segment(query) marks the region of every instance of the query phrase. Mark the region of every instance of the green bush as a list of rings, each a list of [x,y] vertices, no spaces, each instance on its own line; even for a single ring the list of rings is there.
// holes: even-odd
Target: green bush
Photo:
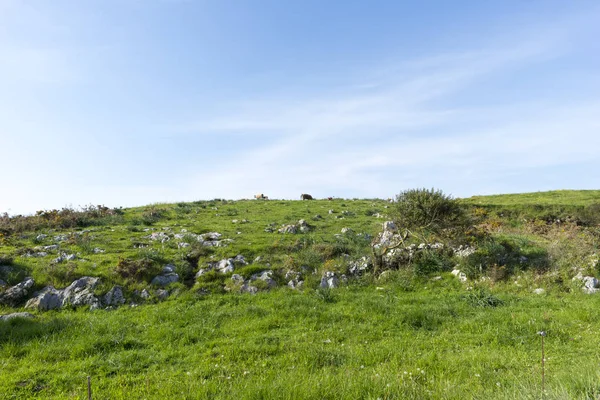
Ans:
[[[391,210],[391,214],[399,227],[411,230],[422,230],[426,232],[440,233],[447,230],[463,229],[468,223],[465,211],[458,201],[449,196],[444,194],[441,190],[429,189],[412,189],[404,191],[396,196],[396,201]]]
[[[411,263],[415,275],[424,276],[434,273],[449,271],[452,269],[453,265],[451,258],[439,251],[433,250],[424,250],[416,253],[414,258]]]
[[[495,296],[488,290],[484,288],[476,288],[462,297],[466,302],[472,306],[477,307],[497,307],[503,305],[503,301]]]

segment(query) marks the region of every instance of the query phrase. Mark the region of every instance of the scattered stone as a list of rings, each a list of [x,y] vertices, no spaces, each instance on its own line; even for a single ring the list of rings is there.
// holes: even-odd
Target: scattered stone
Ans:
[[[397,231],[397,227],[395,223],[392,221],[387,221],[383,223],[383,230],[386,231],[395,232]]]
[[[331,210],[328,210],[328,214],[334,214],[335,211],[333,209],[329,209]]]
[[[166,299],[169,295],[169,291],[163,289],[159,289],[155,291],[155,296],[158,300],[162,300]]]
[[[299,229],[295,226],[297,225],[285,225],[278,231],[279,233],[288,234],[286,233],[292,234],[296,234],[298,230]]]
[[[244,285],[244,279],[241,275],[237,274],[233,274],[231,277],[231,280],[236,284]]]
[[[125,304],[126,300],[123,294],[122,288],[119,286],[113,286],[110,291],[105,294],[103,298],[103,302],[105,306],[119,306]]]
[[[328,271],[322,276],[320,284],[321,289],[322,288],[337,288],[339,285],[339,279],[336,275],[335,272],[329,271]]]
[[[451,273],[458,278],[461,282],[465,282],[467,281],[467,277],[466,274],[457,269],[454,269]]]
[[[299,290],[303,288],[304,284],[304,281],[295,279],[291,280],[287,283],[287,286],[293,289]]]
[[[179,275],[175,272],[175,268],[172,264],[168,264],[162,269],[161,274],[153,278],[151,282],[151,285],[163,287],[175,282],[179,281]]]
[[[39,292],[34,293],[34,297],[28,300],[24,308],[31,308],[36,309],[42,311],[44,311],[61,308],[62,304],[61,291],[56,290],[53,286],[47,286]]]
[[[42,241],[47,238],[47,235],[45,234],[40,234],[36,236],[36,241]]]
[[[61,242],[67,240],[67,235],[58,235],[54,237],[54,241],[57,242]]]
[[[141,298],[146,300],[150,298],[151,296],[147,289],[143,289],[140,295]]]
[[[533,290],[533,293],[538,295],[543,294],[545,293],[545,289],[541,288],[537,288]]]
[[[7,305],[13,307],[17,306],[20,303],[26,298],[29,293],[35,282],[31,277],[27,277],[21,282],[16,285],[11,287],[2,293],[0,293],[0,305]]]
[[[454,255],[460,258],[464,258],[469,256],[475,252],[476,250],[475,248],[468,246],[464,246],[462,245],[455,249],[454,250]]]
[[[19,312],[17,313],[13,313],[5,315],[1,315],[0,317],[0,321],[7,321],[15,318],[30,319],[36,318],[31,314],[27,312]]]
[[[159,241],[162,243],[169,241],[170,239],[169,235],[163,232],[155,232],[145,238],[147,238],[153,241]]]
[[[86,276],[76,280],[70,285],[62,291],[62,303],[63,307],[68,305],[75,306],[83,306],[88,305],[93,308],[97,308],[101,305],[99,299],[95,296],[93,291],[99,282],[99,278]]]
[[[277,282],[272,278],[273,273],[274,272],[270,270],[266,270],[251,276],[249,281],[252,282],[258,280],[265,281],[267,285],[270,289],[277,286]]]
[[[181,242],[179,243],[178,244],[178,248],[185,248],[190,247],[190,244],[186,242]]]
[[[42,248],[46,251],[51,251],[56,250],[60,247],[57,245],[47,245],[49,246],[45,246]]]
[[[370,269],[371,265],[372,266],[370,258],[366,256],[364,256],[360,259],[349,263],[349,267],[348,272],[352,275],[356,276],[360,276]]]
[[[341,229],[341,233],[344,234],[353,234],[354,232],[351,228],[345,227]]]
[[[98,248],[94,248],[93,251],[94,254],[100,254],[105,253],[105,250]]]

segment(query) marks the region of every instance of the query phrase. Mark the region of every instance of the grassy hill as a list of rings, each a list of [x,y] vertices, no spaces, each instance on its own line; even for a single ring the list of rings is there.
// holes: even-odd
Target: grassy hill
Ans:
[[[550,205],[573,206],[584,206],[592,204],[600,203],[600,190],[556,190],[558,191],[535,192],[531,193],[509,194],[481,196],[474,196],[462,200],[467,204],[487,206],[513,206],[536,205],[546,206]]]
[[[600,396],[597,347],[600,343],[598,297],[582,293],[580,281],[571,279],[577,274],[597,275],[600,231],[594,220],[597,191],[563,191],[531,194],[463,198],[474,223],[463,244],[473,253],[465,257],[446,251],[420,251],[403,265],[379,276],[370,272],[354,277],[348,267],[369,254],[371,240],[392,213],[394,205],[383,200],[247,201],[213,200],[112,210],[94,206],[82,211],[66,210],[47,211],[32,217],[0,218],[0,265],[5,264],[0,277],[12,286],[27,276],[34,277],[37,290],[51,284],[61,289],[80,276],[99,276],[98,296],[117,284],[123,287],[127,303],[123,307],[90,311],[85,307],[33,313],[35,318],[0,321],[0,398],[85,398],[87,376],[91,376],[94,398],[351,399],[447,399],[470,398],[516,399],[541,398],[540,330],[546,332],[546,398],[588,399]],[[277,288],[260,287],[258,294],[241,293],[232,282],[233,273],[194,275],[214,261],[242,255],[249,264],[233,271],[246,278],[266,270],[272,271]],[[165,287],[170,294],[163,302],[155,295],[145,301],[134,294],[145,289],[157,293],[150,280],[167,264],[173,264],[180,280]],[[348,275],[348,283],[334,289],[320,289],[320,277],[327,271]],[[286,287],[288,271],[304,271],[305,286],[299,291]],[[220,233],[220,246],[203,246],[197,237],[214,232]],[[308,232],[280,233],[279,228],[306,221]],[[449,271],[457,267],[469,277],[464,284]],[[546,217],[565,205],[560,222]],[[0,315],[25,309],[0,306]],[[75,255],[71,261],[54,262],[62,255]]]

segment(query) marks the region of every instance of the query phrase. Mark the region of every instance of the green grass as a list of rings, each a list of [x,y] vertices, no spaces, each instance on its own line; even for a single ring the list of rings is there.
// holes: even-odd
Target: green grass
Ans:
[[[201,399],[541,399],[540,331],[546,331],[546,399],[590,399],[600,397],[599,357],[594,350],[600,345],[599,297],[583,294],[571,279],[576,265],[590,275],[599,273],[595,258],[600,252],[598,227],[544,219],[588,210],[588,223],[597,211],[589,207],[599,202],[600,191],[562,191],[518,195],[490,196],[463,199],[487,234],[475,244],[479,252],[467,259],[432,255],[413,268],[393,272],[381,280],[369,275],[350,279],[350,285],[332,290],[315,290],[323,270],[345,271],[347,253],[354,260],[368,254],[369,236],[377,234],[386,219],[374,215],[388,213],[393,205],[382,200],[286,201],[203,201],[132,208],[77,228],[25,230],[0,237],[0,260],[13,271],[0,277],[13,285],[27,275],[33,276],[39,288],[51,284],[62,288],[81,275],[100,276],[104,284],[97,291],[104,292],[114,284],[123,284],[127,297],[136,289],[150,288],[151,273],[172,262],[183,279],[169,288],[173,292],[167,301],[107,311],[67,310],[38,313],[35,319],[0,322],[0,399],[80,399],[86,396],[86,376],[91,376],[95,399],[153,399],[176,398]],[[223,294],[222,287],[229,277],[210,273],[196,283],[192,275],[207,262],[241,254],[250,262],[260,255],[260,261],[235,271],[247,277],[268,268],[273,269],[281,287],[255,295]],[[225,247],[200,248],[188,234],[178,241],[154,242],[144,237],[154,232],[181,233],[184,229],[191,235],[217,231],[233,241]],[[289,269],[300,270],[304,267],[318,270],[316,275],[306,274],[307,287],[300,292],[287,289],[281,275]],[[144,265],[151,271],[132,280],[116,274],[117,266]],[[67,235],[59,248],[40,258],[26,256],[34,247],[54,244],[56,235]],[[305,219],[312,230],[296,235],[277,233],[278,227]],[[457,264],[474,279],[463,285],[447,271]],[[51,265],[59,251],[79,254],[74,262]],[[353,233],[336,237],[344,227],[352,228]],[[545,288],[544,295],[532,295],[533,288]],[[202,296],[199,289],[210,289],[215,293]],[[16,311],[0,306],[0,315]],[[179,241],[191,243],[191,247],[179,248]],[[481,275],[494,279],[478,281]],[[49,236],[38,240],[40,232]]]
[[[466,291],[449,276],[441,281],[426,283],[418,291],[406,293],[401,285],[383,284],[382,288],[352,286],[337,291],[333,302],[325,301],[311,292],[300,293],[281,290],[255,295],[186,296],[159,304],[110,311],[45,313],[33,321],[14,321],[0,325],[0,362],[3,383],[0,387],[0,397],[10,399],[35,398],[56,399],[85,397],[86,377],[92,376],[95,398],[145,398],[340,399],[377,398],[428,399],[491,398],[541,398],[540,330],[546,331],[546,377],[548,398],[586,399],[599,395],[598,368],[599,356],[591,350],[599,346],[597,302],[584,295],[531,296],[507,293],[497,294],[504,302],[493,308],[479,306],[465,297]]]
[[[600,203],[600,190],[559,190],[555,191],[539,192],[513,194],[492,195],[484,196],[474,196],[469,198],[461,199],[464,203],[476,205],[481,205],[488,206],[493,205],[497,206],[516,205],[543,205],[582,206],[598,203]]]

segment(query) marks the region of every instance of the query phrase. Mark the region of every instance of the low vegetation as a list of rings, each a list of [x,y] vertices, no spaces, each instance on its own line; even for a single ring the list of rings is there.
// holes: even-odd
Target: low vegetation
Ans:
[[[116,284],[124,288],[126,306],[92,311],[83,308],[34,313],[36,318],[0,321],[0,398],[85,398],[87,375],[92,379],[94,398],[106,398],[391,399],[487,398],[502,399],[587,399],[600,397],[597,354],[592,350],[600,344],[596,295],[584,294],[579,276],[599,276],[600,191],[557,192],[455,199],[435,189],[418,189],[401,192],[393,202],[375,199],[291,201],[268,200],[240,201],[214,200],[119,209],[95,206],[80,210],[42,211],[33,216],[0,216],[0,279],[11,286],[33,276],[36,290],[51,285],[61,289],[82,276],[100,277],[102,284],[94,290],[100,295]],[[168,263],[180,279],[164,288],[169,296],[163,301],[156,295],[143,299],[138,295],[144,290],[154,294],[153,280]],[[233,272],[219,272],[210,265],[241,255],[248,265],[236,264]],[[243,284],[267,270],[272,281],[255,282],[258,294],[241,293]],[[545,394],[541,385],[541,331],[546,332]],[[287,288],[293,272],[304,281],[300,290]],[[340,278],[337,288],[322,284],[325,275]],[[22,310],[0,305],[0,315]],[[279,233],[290,225],[298,227],[297,233]]]

